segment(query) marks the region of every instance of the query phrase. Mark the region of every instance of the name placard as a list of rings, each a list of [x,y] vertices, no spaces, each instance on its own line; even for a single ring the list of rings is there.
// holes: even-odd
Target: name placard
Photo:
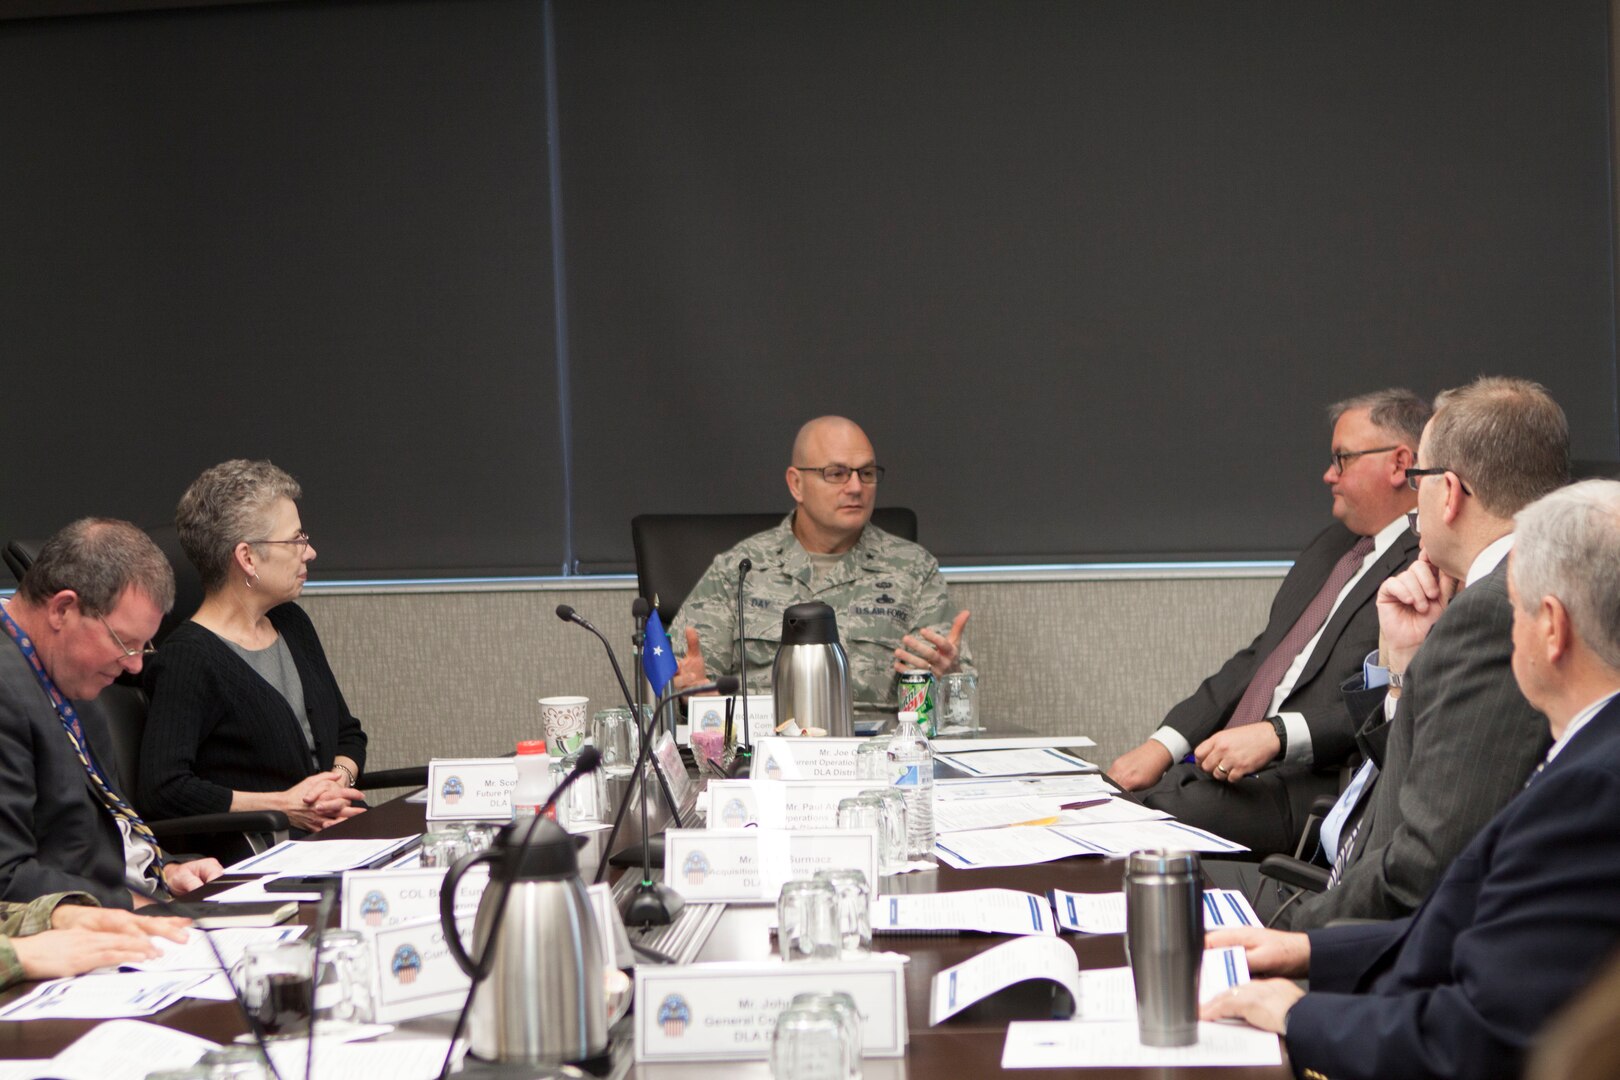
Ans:
[[[693,782],[683,762],[673,737],[666,731],[659,736],[653,747],[653,752],[670,785],[671,794],[677,806],[685,806],[692,795]],[[656,799],[650,806],[658,804]]]
[[[715,780],[708,781],[708,827],[731,829],[750,827],[796,830],[837,828],[838,801],[871,790],[881,790],[889,785],[880,780]]]
[[[742,695],[732,699],[716,695],[690,697],[688,705],[688,723],[676,725],[676,738],[681,745],[689,744],[691,730],[723,731],[727,700],[735,700],[733,719],[734,730],[739,727],[742,713]],[[774,699],[770,691],[756,692],[751,690],[747,699],[748,723],[748,742],[755,743],[774,734]]]
[[[893,954],[878,954],[853,961],[664,966],[640,965],[636,971],[635,1057],[638,1062],[766,1060],[777,1016],[798,993],[840,991],[851,993],[861,1017],[864,1055],[895,1058],[905,1053],[907,1034],[903,958]]]
[[[470,981],[449,951],[439,919],[435,916],[369,932],[374,957],[377,1023],[391,1023],[461,1008],[466,998]],[[458,919],[464,942],[471,937],[473,919]]]
[[[345,930],[369,931],[440,916],[440,893],[446,872],[444,868],[347,871],[343,874],[340,925]],[[455,908],[458,918],[474,916],[489,878],[487,865],[474,866],[464,875],[458,887]]]
[[[666,830],[665,881],[689,902],[770,902],[776,899],[785,880],[811,877],[818,869],[861,869],[869,883],[878,882],[877,834],[872,830],[809,830],[792,832],[764,829],[706,830]]]
[[[516,785],[516,766],[512,758],[489,758],[485,759],[434,759],[429,762],[428,799],[425,816],[427,820],[511,820],[511,797]]]
[[[750,774],[754,778],[789,780],[822,780],[857,779],[857,748],[869,740],[862,738],[800,737],[773,736],[756,740]]]

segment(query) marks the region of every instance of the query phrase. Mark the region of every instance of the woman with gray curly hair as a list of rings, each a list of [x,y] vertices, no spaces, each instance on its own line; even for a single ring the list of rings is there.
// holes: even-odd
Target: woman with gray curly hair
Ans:
[[[178,505],[176,523],[182,547],[200,574],[206,597],[190,621],[176,628],[146,667],[146,686],[152,701],[141,750],[137,801],[145,815],[156,819],[227,811],[280,810],[301,835],[362,812],[355,786],[364,762],[366,737],[342,696],[311,621],[296,603],[316,554],[295,505],[302,492],[294,478],[269,462],[236,459],[209,468],[190,485]]]

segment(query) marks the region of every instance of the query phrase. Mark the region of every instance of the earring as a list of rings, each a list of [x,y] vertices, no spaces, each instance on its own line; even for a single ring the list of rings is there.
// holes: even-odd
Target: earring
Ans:
[[[258,579],[257,573],[255,573],[245,578],[246,586],[250,589],[255,588],[255,584]]]

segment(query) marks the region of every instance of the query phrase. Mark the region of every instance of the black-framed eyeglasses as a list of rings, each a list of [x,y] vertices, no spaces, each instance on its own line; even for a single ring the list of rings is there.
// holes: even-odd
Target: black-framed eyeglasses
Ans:
[[[1463,478],[1452,469],[1440,467],[1426,469],[1408,468],[1404,473],[1407,487],[1413,491],[1418,491],[1420,482],[1423,477],[1442,475],[1449,472],[1457,476],[1459,484],[1464,494],[1472,496],[1472,492]]]
[[[310,536],[306,531],[300,530],[293,538],[281,540],[271,539],[258,539],[244,541],[250,544],[284,544],[297,545],[299,555],[310,544],[311,540]]]
[[[126,659],[139,657],[146,658],[152,657],[157,651],[155,644],[148,642],[141,650],[133,650],[127,647],[120,637],[103,616],[97,614],[97,618],[107,630]]]
[[[819,467],[809,466],[791,466],[802,472],[811,472],[819,474],[824,481],[836,485],[841,485],[847,482],[852,473],[858,476],[862,484],[869,486],[878,484],[885,475],[885,467],[873,464],[856,469],[840,464]]]
[[[1397,444],[1385,447],[1351,451],[1336,450],[1331,453],[1332,464],[1338,472],[1343,473],[1348,462],[1363,456],[1378,453],[1389,452],[1400,448]]]

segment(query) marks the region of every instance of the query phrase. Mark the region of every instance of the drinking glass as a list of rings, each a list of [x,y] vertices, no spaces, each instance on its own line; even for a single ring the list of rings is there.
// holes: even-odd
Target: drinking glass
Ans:
[[[890,813],[878,791],[869,791],[856,796],[847,797],[839,801],[837,809],[837,827],[841,829],[870,829],[876,833],[876,851],[880,865],[884,862],[884,854],[895,844],[888,832]]]
[[[827,882],[810,879],[796,879],[783,883],[778,900],[778,946],[784,961],[837,959],[840,949],[840,938],[837,922],[837,898],[833,886]]]
[[[938,687],[939,733],[964,736],[976,736],[980,731],[978,704],[978,679],[974,673],[956,672],[940,677]]]
[[[867,739],[856,748],[856,779],[890,780],[889,767],[886,751],[889,738],[886,734]]]
[[[858,1008],[852,995],[843,991],[809,992],[796,994],[790,1003],[790,1008],[805,1006],[811,1007],[828,1008],[838,1014],[844,1026],[844,1041],[849,1052],[847,1074],[850,1080],[860,1080],[862,1073],[863,1043],[862,1020]]]
[[[601,709],[595,713],[592,720],[591,737],[602,757],[602,770],[610,776],[627,776],[633,773],[639,750],[639,740],[637,726],[629,708],[620,706]]]
[[[371,944],[361,932],[346,930],[328,930],[322,935],[319,945],[320,962],[318,983],[315,994],[315,1012],[317,1021],[323,1026],[330,1021],[358,1025],[372,1023],[376,1014],[370,986]]]
[[[908,811],[904,793],[900,788],[891,786],[874,793],[883,801],[886,832],[882,838],[879,873],[898,873],[908,861],[907,843],[908,831]]]
[[[313,954],[309,943],[301,939],[248,945],[232,972],[247,1012],[254,1017],[267,1037],[303,1037],[308,1035],[314,999],[312,981],[314,975]]]
[[[828,1007],[813,1005],[791,1006],[779,1014],[772,1036],[770,1063],[772,1075],[777,1080],[845,1080],[849,1075],[850,1051],[845,1042],[845,1024],[837,1012]]]
[[[440,829],[425,834],[420,849],[419,866],[423,868],[435,868],[446,869],[467,852],[465,833],[441,827]]]
[[[836,898],[836,917],[839,933],[841,955],[845,958],[865,955],[871,952],[872,934],[871,917],[872,891],[863,871],[856,869],[826,869],[815,872],[814,880],[823,881],[832,887]]]

